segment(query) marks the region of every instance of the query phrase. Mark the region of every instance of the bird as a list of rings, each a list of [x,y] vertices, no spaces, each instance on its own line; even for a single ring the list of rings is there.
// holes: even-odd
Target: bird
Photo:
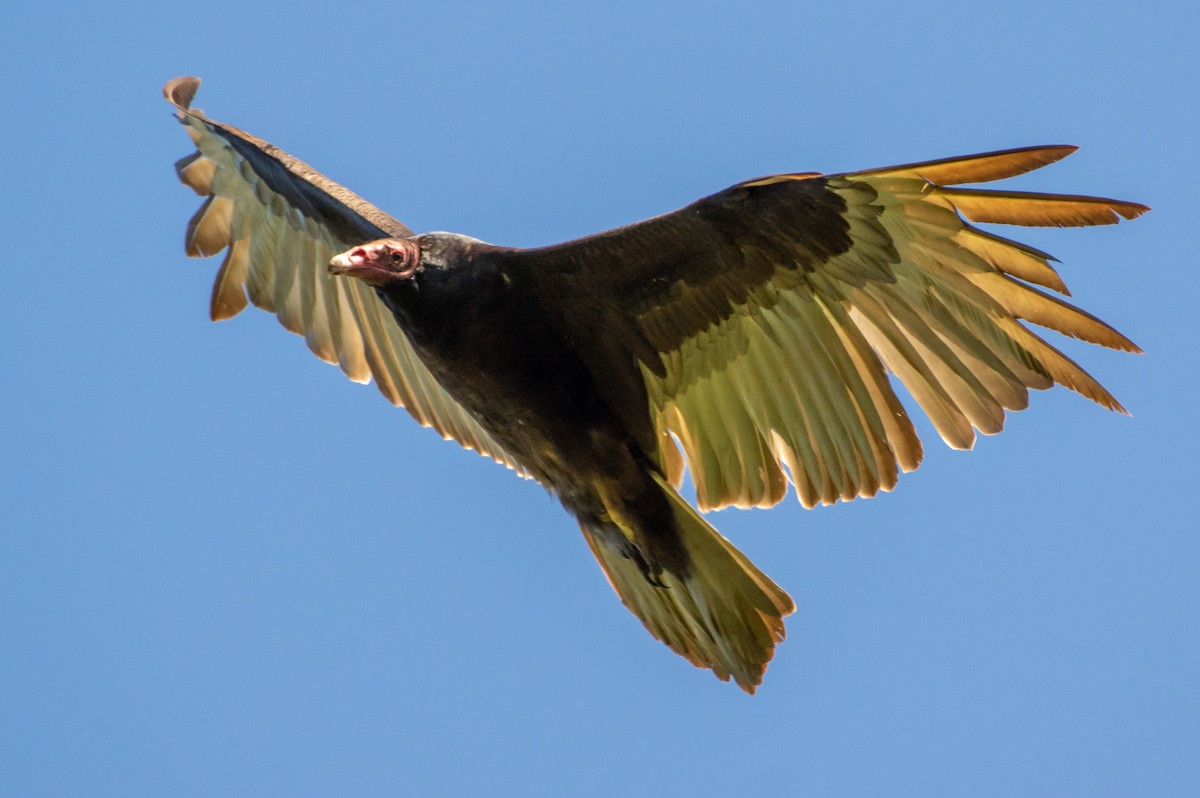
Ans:
[[[543,485],[573,517],[616,594],[653,636],[695,665],[754,694],[796,607],[791,597],[705,520],[701,510],[774,506],[793,491],[805,508],[874,496],[920,465],[923,446],[894,387],[901,383],[947,445],[961,450],[1002,429],[1006,413],[1027,407],[1030,391],[1061,385],[1113,411],[1126,411],[1100,383],[1030,328],[1031,324],[1115,350],[1141,351],[1113,327],[1053,294],[1070,295],[1049,254],[977,226],[984,223],[1030,226],[1090,226],[1131,220],[1149,209],[1143,204],[1098,197],[965,187],[1020,175],[1058,161],[1078,149],[1067,145],[1027,147],[850,172],[776,174],[745,181],[661,216],[567,242],[534,248],[499,247],[455,232],[415,233],[401,222],[270,143],[191,108],[200,79],[182,76],[167,83],[163,93],[197,149],[176,163],[177,177],[204,200],[186,227],[185,254],[203,258],[224,252],[209,302],[213,321],[231,318],[252,303],[304,338],[310,350],[358,383],[370,382],[422,425]],[[679,494],[686,470],[694,482],[695,506]]]

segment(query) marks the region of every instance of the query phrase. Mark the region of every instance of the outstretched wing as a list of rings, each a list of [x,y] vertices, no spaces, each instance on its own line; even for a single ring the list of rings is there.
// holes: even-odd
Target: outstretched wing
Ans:
[[[250,302],[275,314],[286,329],[304,336],[312,352],[326,362],[338,364],[349,378],[359,383],[373,379],[387,400],[404,408],[422,425],[517,470],[522,470],[502,447],[441,387],[413,351],[407,339],[370,287],[356,280],[338,280],[327,274],[330,257],[355,245],[383,237],[412,235],[406,226],[290,155],[258,138],[212,120],[190,106],[200,79],[182,76],[167,83],[163,91],[198,149],[175,164],[180,180],[206,200],[187,226],[186,251],[192,257],[208,257],[225,249],[226,254],[215,281],[211,303],[213,321],[235,317]]]
[[[1123,409],[1090,375],[1027,328],[1022,320],[1112,348],[1138,352],[1133,343],[1098,319],[1033,287],[1029,282],[1067,293],[1047,254],[974,227],[968,221],[1047,226],[1106,225],[1144,213],[1146,206],[1108,199],[948,187],[1010,177],[1059,160],[1075,148],[1054,146],[1013,150],[837,175],[778,175],[745,182],[664,216],[565,244],[526,252],[544,304],[552,308],[625,419],[643,419],[634,431],[676,485],[682,477],[681,443],[703,507],[775,505],[792,482],[806,507],[891,490],[900,470],[913,470],[923,457],[920,441],[888,378],[888,371],[902,382],[950,447],[971,448],[976,430],[990,435],[1002,429],[1005,411],[1025,408],[1029,390],[1062,384],[1113,410]]]

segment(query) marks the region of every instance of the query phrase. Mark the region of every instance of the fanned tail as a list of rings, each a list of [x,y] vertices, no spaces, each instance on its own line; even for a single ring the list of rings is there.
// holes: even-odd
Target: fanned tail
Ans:
[[[621,601],[642,621],[651,634],[697,666],[710,669],[723,681],[732,677],[743,690],[752,694],[760,683],[777,644],[785,637],[783,618],[796,610],[792,598],[713,528],[658,474],[652,475],[668,499],[689,567],[682,578],[665,568],[657,577],[658,586],[652,583],[628,546],[614,539],[614,530],[586,523],[580,524],[587,542]]]

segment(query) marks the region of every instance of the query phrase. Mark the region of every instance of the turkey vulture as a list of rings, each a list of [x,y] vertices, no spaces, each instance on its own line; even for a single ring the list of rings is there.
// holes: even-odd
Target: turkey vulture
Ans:
[[[1134,343],[1097,318],[1029,284],[1068,293],[1046,253],[980,229],[970,222],[1042,226],[1100,225],[1138,217],[1147,207],[1113,199],[958,187],[1011,177],[1057,161],[1076,150],[1069,146],[1032,147],[840,174],[779,174],[743,182],[662,216],[562,244],[532,249],[501,247],[453,233],[414,234],[408,227],[274,146],[189,108],[200,79],[183,76],[163,89],[198,151],[176,163],[179,179],[206,199],[186,229],[186,254],[201,258],[225,251],[210,301],[213,320],[229,319],[253,301],[354,381],[369,382],[422,424],[543,484],[574,515],[615,592],[655,637],[695,664],[754,692],[794,609],[793,599],[712,528],[677,492],[686,464],[695,482],[699,508],[773,506],[793,487],[805,507],[873,496],[922,460],[922,445],[887,375],[901,381],[950,447],[971,448],[977,432],[997,434],[1008,411],[1026,407],[1029,391],[1061,384],[1112,410],[1124,410],[1102,385],[1024,325],[1022,320],[1110,348],[1136,352]]]

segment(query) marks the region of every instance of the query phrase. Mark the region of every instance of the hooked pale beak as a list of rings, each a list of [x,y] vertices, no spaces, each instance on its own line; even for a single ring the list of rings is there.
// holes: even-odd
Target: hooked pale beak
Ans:
[[[330,259],[328,270],[331,275],[353,277],[376,287],[382,287],[412,277],[419,259],[419,251],[414,243],[404,241],[388,239],[357,246]]]
[[[342,275],[353,274],[355,270],[364,267],[369,261],[366,251],[361,246],[333,256],[328,265],[329,274]]]

